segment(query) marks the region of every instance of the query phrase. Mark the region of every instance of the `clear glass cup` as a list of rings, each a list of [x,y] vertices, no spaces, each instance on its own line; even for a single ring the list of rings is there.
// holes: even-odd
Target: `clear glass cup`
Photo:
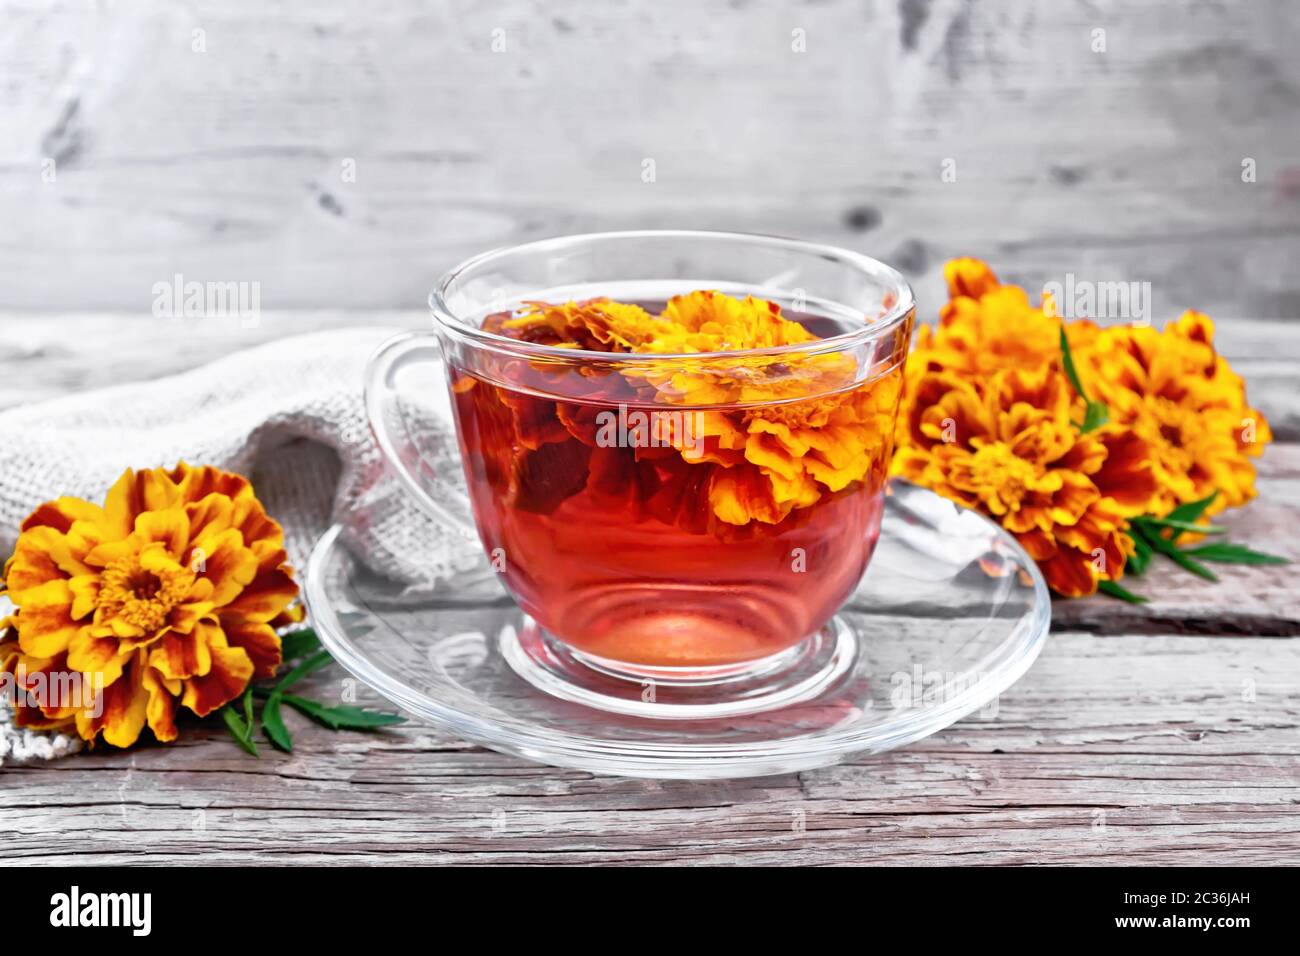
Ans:
[[[380,446],[426,509],[476,531],[491,564],[531,623],[515,656],[534,683],[581,683],[584,669],[602,680],[626,679],[744,695],[807,677],[810,656],[835,644],[824,636],[835,613],[856,587],[876,547],[905,357],[915,312],[911,290],[896,270],[851,251],[791,239],[711,232],[644,231],[573,236],[530,243],[478,255],[445,275],[431,296],[436,332],[406,334],[385,344],[372,362],[366,387],[371,419]],[[589,351],[519,340],[500,334],[500,322],[529,302],[561,303],[602,297],[658,311],[671,297],[700,290],[767,299],[820,338],[773,348],[676,354]],[[392,422],[391,409],[402,402],[401,370],[409,364],[442,360],[469,495],[458,496],[446,461],[430,462]]]

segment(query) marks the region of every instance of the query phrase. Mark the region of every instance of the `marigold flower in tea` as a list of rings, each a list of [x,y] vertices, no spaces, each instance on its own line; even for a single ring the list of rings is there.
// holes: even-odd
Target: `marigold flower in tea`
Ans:
[[[125,747],[136,741],[146,722],[159,741],[174,740],[177,705],[203,717],[239,695],[252,679],[272,676],[281,661],[281,646],[276,627],[302,618],[293,602],[299,592],[286,558],[281,527],[267,515],[246,478],[211,467],[192,467],[182,462],[172,469],[127,470],[110,489],[102,506],[66,496],[41,505],[23,522],[15,550],[3,569],[6,589],[16,608],[0,647],[0,668],[33,682],[36,676],[79,675],[98,691],[94,700],[60,700],[47,697],[34,707],[20,701],[17,717],[23,727],[74,729],[84,739]]]
[[[631,352],[670,354],[735,351],[813,342],[817,337],[798,323],[784,318],[777,303],[751,297],[740,299],[710,290],[700,290],[671,298],[657,317],[636,304],[624,304],[604,298],[560,304],[533,302],[521,316],[501,319],[495,329],[513,337],[545,344],[575,346],[594,351]]]
[[[467,479],[480,536],[487,550],[509,556],[502,575],[517,603],[552,634],[595,657],[656,667],[728,665],[770,656],[817,632],[857,586],[879,537],[885,479],[910,320],[872,341],[829,339],[845,330],[838,316],[784,311],[777,302],[701,289],[658,302],[535,302],[484,318],[482,329],[517,341],[583,351],[582,359],[507,345],[452,354],[448,362]]]
[[[705,493],[714,520],[739,527],[754,521],[776,525],[794,509],[806,507],[860,479],[886,458],[901,376],[893,371],[866,387],[854,388],[857,367],[847,355],[794,354],[778,364],[760,355],[672,362],[660,373],[631,368],[620,371],[623,378],[659,402],[687,406],[742,405],[738,410],[701,412],[705,450],[694,457],[678,446],[685,460],[714,465]],[[658,316],[639,306],[600,299],[560,304],[532,303],[519,315],[494,317],[484,327],[527,342],[600,351],[687,356],[698,353],[723,353],[813,343],[819,339],[802,325],[785,317],[777,303],[751,297],[739,299],[715,291],[701,290],[671,298]],[[542,406],[502,397],[513,408],[514,428],[527,448],[571,434],[594,448],[591,425],[575,420],[575,411],[561,403],[554,419],[536,420]]]

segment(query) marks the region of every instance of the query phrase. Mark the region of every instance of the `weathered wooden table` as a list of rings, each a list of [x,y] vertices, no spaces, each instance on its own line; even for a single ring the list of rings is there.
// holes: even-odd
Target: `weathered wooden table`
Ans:
[[[716,783],[636,781],[549,768],[497,754],[415,725],[371,736],[332,733],[291,716],[297,746],[292,756],[266,749],[260,761],[242,754],[220,730],[192,733],[173,745],[83,754],[51,763],[0,768],[0,824],[8,862],[234,862],[687,863],[1300,863],[1300,614],[1292,568],[1223,568],[1216,586],[1167,568],[1151,572],[1140,587],[1159,598],[1140,608],[1102,598],[1056,604],[1054,634],[1031,672],[1001,697],[996,718],[966,720],[908,749],[803,774]],[[148,318],[15,314],[0,318],[1,405],[120,381],[124,365],[101,361],[104,354],[131,355],[130,377],[151,378],[262,339],[359,321],[355,314],[266,314],[258,329],[214,332],[158,344]],[[1259,500],[1223,517],[1235,535],[1261,548],[1300,560],[1295,528],[1300,514],[1300,328],[1288,322],[1221,321],[1221,344],[1278,434],[1260,463]],[[421,317],[381,314],[372,321],[415,326]],[[328,670],[315,678],[323,687],[340,676]]]

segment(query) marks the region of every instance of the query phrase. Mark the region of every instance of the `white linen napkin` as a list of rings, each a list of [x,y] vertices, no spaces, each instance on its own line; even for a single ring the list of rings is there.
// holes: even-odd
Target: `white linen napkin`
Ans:
[[[317,537],[334,522],[345,524],[348,545],[374,570],[405,581],[429,580],[479,558],[467,549],[464,533],[421,513],[394,479],[373,440],[363,409],[363,371],[369,355],[394,329],[341,329],[284,339],[221,358],[205,366],[157,380],[88,392],[0,412],[0,557],[12,552],[21,521],[41,502],[68,494],[98,503],[124,468],[170,467],[178,461],[214,465],[248,476],[269,514],[284,526],[291,563],[301,570]],[[78,743],[60,735],[35,734],[12,727],[8,706],[0,702],[0,762],[56,756],[76,750]],[[420,443],[440,443],[455,455],[454,427],[443,414],[429,419]]]

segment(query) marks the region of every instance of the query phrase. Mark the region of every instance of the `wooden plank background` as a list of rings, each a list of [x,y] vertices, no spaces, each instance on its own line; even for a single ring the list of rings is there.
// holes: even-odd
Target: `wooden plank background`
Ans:
[[[722,783],[623,780],[545,767],[493,753],[423,727],[405,726],[374,736],[335,734],[290,716],[297,745],[292,757],[265,748],[261,761],[242,755],[220,729],[189,729],[175,746],[100,751],[42,765],[0,768],[0,824],[10,864],[89,862],[543,863],[1080,864],[1300,863],[1300,609],[1291,568],[1222,568],[1218,585],[1157,565],[1136,587],[1158,598],[1137,608],[1104,598],[1055,602],[1053,634],[1031,673],[1002,695],[994,719],[971,718],[905,750],[806,773]],[[0,323],[0,359],[7,374],[0,404],[73,392],[123,378],[154,378],[273,336],[357,321],[356,313],[268,313],[254,330],[204,324],[195,336],[159,336],[151,323],[104,315],[9,313]],[[1239,321],[1223,325],[1226,353],[1251,382],[1255,400],[1285,436],[1260,460],[1259,500],[1221,516],[1234,538],[1300,561],[1300,457],[1293,385],[1300,374],[1300,324]],[[320,700],[340,697],[344,673],[335,667],[316,676],[312,690]],[[419,314],[386,313],[374,319],[395,326],[417,325]],[[362,702],[383,706],[377,695],[363,690]],[[129,367],[103,359],[128,354]]]
[[[140,0],[121,4],[0,0],[0,408],[123,381],[154,378],[274,337],[358,323],[414,327],[433,278],[464,256],[494,245],[585,229],[682,226],[783,233],[844,244],[894,262],[915,282],[924,317],[942,300],[941,262],[953,254],[977,254],[1029,289],[1065,277],[1152,282],[1157,322],[1193,305],[1218,319],[1220,342],[1279,437],[1261,463],[1260,500],[1224,517],[1235,536],[1300,560],[1300,276],[1300,13],[1292,0],[1219,3],[1202,0],[916,0],[779,4],[768,0],[627,0],[599,5],[518,0],[497,4]],[[1056,603],[1053,635],[1034,670],[1001,698],[995,719],[970,719],[908,749],[806,774],[708,784],[622,780],[536,766],[412,725],[374,736],[340,735],[294,720],[296,753],[247,758],[217,731],[193,731],[178,743],[0,770],[2,862],[285,862],[1300,863],[1300,607],[1289,569],[1232,569],[1214,587],[1162,568],[1142,585],[1160,599],[1139,609],[1103,599]],[[186,324],[150,315],[154,282],[259,281],[264,311],[254,329],[223,319]],[[313,678],[317,695],[337,695],[343,673],[334,667]]]
[[[1093,280],[1151,281],[1158,317],[1197,305],[1218,317],[1300,317],[1300,57],[1300,17],[1293,0],[997,0],[836,0],[795,4],[761,0],[632,0],[598,4],[521,0],[499,3],[340,0],[331,4],[181,0],[96,4],[73,0],[0,0],[0,309],[149,311],[155,281],[260,281],[264,308],[420,308],[436,275],[469,253],[523,239],[590,229],[685,226],[774,232],[842,243],[898,264],[932,308],[941,292],[938,267],[951,254],[978,254],[1034,289],[1069,272]],[[1241,181],[1245,159],[1256,162],[1256,182]],[[642,181],[644,160],[655,160],[655,182]],[[955,162],[956,181],[942,181],[944,161]]]
[[[405,727],[379,735],[335,734],[287,715],[298,745],[292,757],[270,751],[257,761],[239,751],[222,731],[189,732],[170,747],[145,746],[124,754],[106,749],[44,765],[0,769],[0,827],[9,864],[56,862],[566,863],[999,864],[1300,864],[1298,673],[1300,642],[1271,638],[1054,634],[1032,671],[1001,698],[995,720],[969,719],[907,749],[807,773],[725,782],[637,781],[544,767],[467,745],[425,728]],[[317,697],[337,696],[342,672],[333,667],[314,682]]]

